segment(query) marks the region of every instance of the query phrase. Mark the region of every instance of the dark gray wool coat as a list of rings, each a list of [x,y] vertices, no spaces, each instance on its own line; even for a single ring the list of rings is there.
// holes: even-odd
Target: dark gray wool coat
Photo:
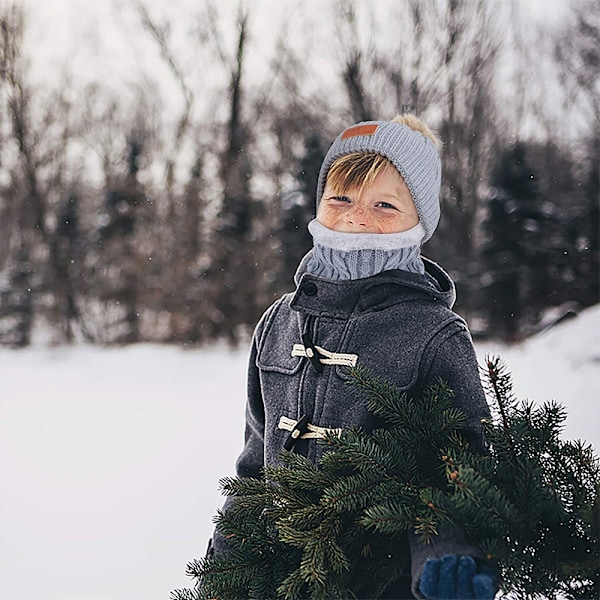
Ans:
[[[249,367],[245,446],[237,462],[237,475],[244,477],[259,477],[262,466],[275,464],[294,423],[305,415],[312,426],[335,429],[360,426],[368,430],[375,425],[363,398],[348,385],[349,367],[353,362],[388,380],[410,396],[418,397],[419,392],[438,378],[443,379],[455,393],[455,399],[468,418],[468,436],[481,443],[481,419],[489,415],[479,376],[473,344],[465,322],[451,310],[455,297],[454,283],[439,266],[425,258],[426,275],[396,270],[357,280],[326,280],[306,272],[307,256],[302,261],[296,274],[297,291],[285,295],[267,309],[256,328],[253,339]],[[427,558],[448,553],[478,555],[477,550],[455,531],[441,532],[433,544],[424,545],[411,535],[412,586],[414,595],[423,564]],[[297,439],[294,450],[316,461],[325,449],[314,439]],[[313,344],[320,354],[333,353],[318,372],[310,358],[305,355]],[[220,535],[213,537],[213,550],[218,551],[225,546]]]

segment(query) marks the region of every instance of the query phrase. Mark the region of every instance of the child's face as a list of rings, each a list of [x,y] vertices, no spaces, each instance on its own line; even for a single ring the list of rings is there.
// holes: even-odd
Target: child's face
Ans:
[[[335,231],[349,233],[398,233],[410,229],[418,224],[419,218],[409,190],[405,182],[396,169],[390,168],[381,172],[375,179],[371,187],[366,187],[360,192],[359,188],[353,188],[341,196],[327,183],[317,211],[317,220],[327,228]]]

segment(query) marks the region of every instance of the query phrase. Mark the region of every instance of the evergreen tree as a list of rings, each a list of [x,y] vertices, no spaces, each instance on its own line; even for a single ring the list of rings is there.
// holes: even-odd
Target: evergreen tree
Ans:
[[[489,306],[490,331],[513,342],[538,320],[540,311],[553,303],[551,298],[562,256],[561,249],[557,245],[564,236],[564,226],[558,222],[554,203],[544,194],[536,175],[537,170],[532,163],[536,148],[519,142],[502,153],[492,176],[493,193],[488,202],[488,209],[483,231],[488,235],[482,254],[484,268],[486,273],[482,279],[485,290],[485,306]]]
[[[78,273],[84,260],[84,252],[85,248],[80,226],[79,195],[72,189],[58,208],[56,227],[49,239],[49,249],[51,268],[47,276],[49,280],[47,285],[52,290],[54,301],[52,322],[61,329],[62,337],[66,342],[72,342],[74,338],[73,323],[80,319],[79,309],[77,303],[77,293]]]
[[[157,312],[166,308],[169,313],[169,341],[187,344],[200,344],[206,337],[206,329],[207,319],[204,299],[206,290],[203,276],[207,263],[206,253],[208,249],[204,235],[206,200],[204,193],[203,155],[198,153],[190,172],[182,194],[174,203],[174,221],[166,226],[171,236],[171,250],[157,261],[152,261],[158,266],[154,278],[156,282],[155,304],[154,308]],[[164,269],[170,272],[168,285],[164,286]]]
[[[102,341],[122,343],[134,343],[140,341],[141,290],[144,277],[140,270],[138,243],[140,213],[145,203],[145,195],[139,176],[144,148],[144,133],[143,126],[135,126],[127,137],[126,174],[110,184],[106,192],[103,224],[99,231],[99,244],[103,267],[97,275],[101,300],[110,304],[117,317],[111,322],[105,324]]]
[[[364,392],[370,409],[385,425],[369,433],[355,428],[325,439],[328,448],[317,466],[292,452],[283,452],[281,466],[265,468],[263,479],[226,479],[221,483],[225,494],[234,496],[231,509],[218,515],[217,526],[228,542],[231,550],[188,564],[188,574],[198,581],[194,589],[173,591],[172,598],[180,600],[207,598],[377,598],[406,569],[409,559],[407,533],[414,530],[426,543],[443,526],[462,528],[479,546],[500,575],[502,589],[518,598],[590,598],[599,596],[598,524],[600,464],[591,447],[582,442],[561,441],[560,432],[566,416],[564,408],[553,402],[537,407],[513,398],[510,376],[498,359],[487,359],[488,388],[494,405],[494,417],[484,424],[488,447],[484,454],[470,445],[462,433],[465,417],[454,405],[451,390],[441,382],[427,389],[420,399],[412,399],[364,370],[354,370],[354,381]]]
[[[21,244],[15,253],[14,259],[5,282],[0,285],[0,343],[11,347],[22,348],[30,345],[34,319],[34,286],[35,276],[30,259],[28,248],[25,244]]]
[[[281,214],[279,220],[280,226],[277,233],[281,244],[282,259],[281,287],[285,292],[289,290],[294,274],[301,259],[312,247],[312,238],[306,227],[315,214],[315,198],[319,171],[326,154],[322,150],[323,143],[318,134],[313,132],[304,139],[305,151],[299,162],[299,170],[296,176],[297,188],[281,197]]]
[[[564,285],[562,289],[568,289],[570,299],[576,300],[584,306],[589,306],[597,303],[600,296],[600,170],[600,137],[594,135],[591,139],[582,144],[589,149],[586,158],[578,164],[579,170],[577,182],[577,188],[581,188],[582,202],[575,206],[565,232],[565,236],[570,243],[571,264],[572,268],[569,279],[563,278]]]

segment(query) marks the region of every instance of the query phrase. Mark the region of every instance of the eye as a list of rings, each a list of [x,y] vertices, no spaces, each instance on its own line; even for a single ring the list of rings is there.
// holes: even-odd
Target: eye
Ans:
[[[398,210],[397,207],[387,202],[382,202],[384,201],[377,203],[376,207],[377,206],[378,206],[382,208],[389,209]]]
[[[352,201],[351,200],[348,196],[331,196],[330,199],[336,201],[348,203]]]

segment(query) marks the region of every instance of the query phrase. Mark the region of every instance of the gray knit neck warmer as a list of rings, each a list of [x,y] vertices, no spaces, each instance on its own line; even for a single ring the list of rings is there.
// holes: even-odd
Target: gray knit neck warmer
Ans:
[[[420,245],[426,233],[420,223],[406,231],[392,234],[344,233],[330,230],[314,219],[309,223],[308,228],[313,238],[314,247],[307,265],[307,270],[317,276],[337,280],[361,279],[372,276],[387,270],[398,269],[410,272],[423,274],[425,270],[420,254]]]

